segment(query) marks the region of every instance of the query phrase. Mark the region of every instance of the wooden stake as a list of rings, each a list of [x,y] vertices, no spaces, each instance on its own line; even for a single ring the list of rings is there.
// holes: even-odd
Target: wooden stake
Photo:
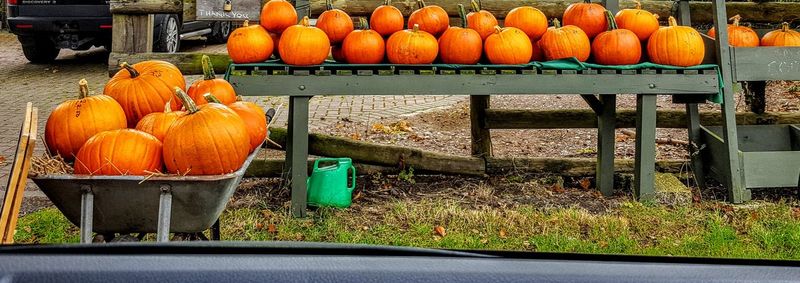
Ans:
[[[12,244],[15,232],[20,209],[24,194],[24,190],[26,186],[28,173],[31,163],[31,159],[35,145],[37,133],[38,110],[29,102],[26,107],[25,118],[20,133],[17,149],[8,181],[0,215],[0,233],[2,244]]]

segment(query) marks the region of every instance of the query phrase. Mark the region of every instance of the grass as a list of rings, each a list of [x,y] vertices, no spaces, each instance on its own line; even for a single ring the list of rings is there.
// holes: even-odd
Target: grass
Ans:
[[[222,217],[223,240],[266,241],[270,240],[356,243],[458,249],[487,249],[565,252],[718,257],[787,259],[800,259],[800,216],[794,208],[784,202],[774,203],[758,202],[740,206],[711,202],[680,208],[669,208],[632,202],[623,202],[621,206],[609,213],[594,214],[575,208],[539,209],[528,205],[502,209],[492,208],[469,208],[452,201],[428,201],[415,202],[399,201],[358,211],[321,209],[305,219],[293,219],[287,211],[274,211],[252,207],[229,210]],[[21,217],[17,239],[19,243],[47,243],[78,242],[78,232],[55,208],[49,208]],[[447,233],[443,237],[433,231],[436,226],[444,227]]]

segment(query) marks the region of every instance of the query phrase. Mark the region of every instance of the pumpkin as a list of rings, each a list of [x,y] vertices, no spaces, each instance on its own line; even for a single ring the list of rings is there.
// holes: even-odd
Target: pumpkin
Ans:
[[[365,29],[353,31],[345,38],[342,47],[342,52],[346,62],[353,64],[377,64],[383,61],[385,54],[385,43],[383,37],[377,32],[370,29],[366,19],[360,18],[361,25]]]
[[[270,32],[279,34],[289,27],[295,25],[298,21],[298,17],[295,8],[290,2],[283,0],[269,0],[263,7],[260,14],[260,25],[265,29]]]
[[[427,32],[420,30],[419,25],[414,25],[413,29],[405,30],[397,32],[390,36],[386,43],[386,52],[389,62],[396,64],[430,64],[435,60],[438,54],[438,42],[434,36]]]
[[[266,115],[262,108],[253,102],[239,101],[226,106],[237,113],[243,120],[247,128],[250,139],[250,150],[251,152],[263,144],[267,135],[267,126]],[[212,94],[205,94],[204,97],[208,100],[215,103],[221,103]]]
[[[519,29],[526,33],[531,40],[539,40],[548,28],[548,23],[546,15],[538,9],[528,6],[524,6],[522,7],[517,7],[511,10],[506,16],[504,23],[505,27],[514,27]]]
[[[281,57],[280,56],[278,50],[279,41],[280,37],[280,34],[274,33],[269,33],[269,35],[273,43],[272,56],[274,56],[276,59]]]
[[[607,20],[605,14],[605,8],[599,4],[595,3],[591,3],[591,0],[584,0],[580,3],[574,3],[568,6],[563,15],[562,19],[564,26],[573,25],[583,30],[590,39],[607,29]]]
[[[215,77],[213,66],[208,55],[203,55],[201,59],[204,76],[202,80],[193,82],[187,91],[188,94],[198,106],[208,103],[203,97],[203,94],[210,93],[221,100],[223,104],[229,104],[236,101],[236,94],[231,84],[226,80]]]
[[[658,15],[651,13],[648,11],[641,9],[641,4],[638,0],[634,0],[637,6],[633,9],[622,9],[616,14],[615,19],[618,28],[629,30],[636,34],[640,41],[644,41],[648,39],[651,34],[659,29]]]
[[[331,46],[331,54],[333,58],[334,61],[341,63],[347,63],[346,59],[344,55],[342,46]]]
[[[180,109],[181,105],[172,91],[175,86],[185,90],[186,83],[179,69],[170,63],[157,60],[150,60],[130,65],[124,62],[120,64],[121,69],[109,80],[104,89],[104,94],[112,97],[122,106],[130,128],[134,127],[142,117],[150,113],[162,111],[166,103],[171,100],[176,101],[171,106],[174,111]]]
[[[544,55],[544,60],[554,60],[574,57],[583,62],[587,60],[591,51],[591,47],[589,39],[585,32],[581,29],[572,25],[561,26],[558,20],[554,18],[553,22],[554,26],[548,29],[539,41],[539,45]]]
[[[659,64],[670,65],[685,67],[697,65],[703,61],[705,53],[705,48],[703,40],[699,32],[688,26],[678,26],[674,17],[669,17],[669,26],[660,28],[652,34],[647,43],[647,53],[651,62]]]
[[[728,41],[729,45],[736,47],[757,47],[760,43],[759,38],[755,31],[749,27],[741,26],[740,25],[741,16],[737,14],[730,19],[734,23],[727,25],[728,31]],[[708,32],[709,37],[715,38],[716,33],[713,26]]]
[[[788,23],[784,22],[781,29],[771,31],[767,33],[762,37],[760,46],[800,46],[800,32],[795,31],[790,29]]]
[[[544,60],[544,55],[538,41],[532,41],[532,55],[530,61],[540,61]]]
[[[512,27],[502,28],[495,25],[495,32],[487,38],[484,45],[484,49],[488,60],[493,64],[505,64],[509,65],[518,64],[527,64],[532,56],[532,45],[530,39],[522,30]]]
[[[607,18],[609,25],[608,31],[598,34],[591,44],[591,49],[595,63],[606,65],[627,65],[636,64],[640,61],[642,52],[641,47],[641,43],[638,36],[632,31],[625,29],[618,29],[615,19],[610,11],[606,11]]]
[[[163,142],[165,134],[171,125],[181,116],[186,113],[182,111],[172,111],[170,107],[170,102],[167,103],[163,112],[157,112],[151,113],[142,118],[136,125],[135,129],[145,132],[152,135],[158,139],[158,140]]]
[[[178,118],[168,130],[164,138],[163,149],[163,158],[168,172],[183,175],[214,175],[231,173],[239,169],[246,159],[250,151],[250,137],[245,123],[241,117],[228,107],[217,103],[210,103],[198,108],[187,94],[175,87],[175,91],[187,108],[186,114]]]
[[[483,42],[481,36],[476,30],[467,28],[466,24],[467,22],[463,4],[458,4],[460,14],[462,18],[462,27],[458,27],[454,26],[447,29],[438,40],[439,50],[439,55],[443,63],[450,64],[475,64],[479,62],[481,58],[483,50]]]
[[[411,29],[418,24],[419,29],[437,37],[443,33],[449,26],[449,16],[445,10],[439,6],[433,5],[426,5],[423,0],[417,0],[417,2],[419,9],[415,10],[408,18],[408,29]]]
[[[123,109],[113,98],[106,95],[89,96],[88,82],[83,78],[79,82],[79,99],[68,100],[58,105],[50,114],[47,120],[45,130],[45,142],[50,153],[54,155],[59,155],[65,160],[71,160],[85,142],[94,135],[100,132],[122,128],[126,128],[127,122]]]
[[[253,63],[262,62],[268,59],[273,54],[275,43],[270,35],[264,28],[259,25],[249,25],[249,21],[245,20],[242,27],[235,29],[229,36],[226,46],[228,52],[231,59],[234,63]]]
[[[382,37],[387,37],[398,31],[403,30],[404,24],[404,18],[402,12],[398,9],[390,4],[390,0],[385,0],[384,4],[376,8],[371,15],[369,23],[372,29],[379,33]]]
[[[348,34],[354,30],[354,26],[352,20],[348,14],[341,10],[333,7],[331,0],[326,0],[327,10],[320,15],[316,23],[316,27],[322,30],[327,36],[332,44],[336,44],[341,43]]]
[[[478,32],[484,41],[490,34],[494,33],[494,27],[498,25],[498,22],[494,15],[487,11],[481,9],[480,2],[473,0],[470,2],[473,11],[466,15],[466,20],[468,28],[472,29]]]
[[[79,151],[76,156],[76,160],[74,164],[74,173],[80,175],[147,175],[161,171],[163,166],[162,159],[162,143],[155,137],[142,131],[131,129],[118,129],[99,133],[90,138]]]
[[[306,66],[309,65],[319,65],[328,57],[331,47],[329,39],[325,32],[318,28],[310,26],[308,17],[304,17],[299,24],[289,27],[281,34],[281,38],[279,42],[279,50],[281,58],[284,62],[290,65]]]

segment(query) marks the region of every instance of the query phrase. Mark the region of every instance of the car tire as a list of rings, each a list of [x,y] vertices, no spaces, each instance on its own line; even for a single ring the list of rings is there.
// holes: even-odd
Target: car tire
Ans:
[[[212,27],[212,33],[208,36],[207,40],[211,43],[219,44],[220,43],[226,43],[229,35],[230,35],[232,28],[232,23],[224,21],[215,21]]]
[[[181,22],[177,15],[171,14],[166,15],[156,15],[156,23],[154,26],[154,36],[153,51],[155,52],[170,53],[175,53],[179,51],[180,47],[180,40]]]
[[[20,36],[18,38],[22,46],[24,56],[33,64],[44,64],[52,62],[58,56],[60,49],[47,37],[27,37]]]

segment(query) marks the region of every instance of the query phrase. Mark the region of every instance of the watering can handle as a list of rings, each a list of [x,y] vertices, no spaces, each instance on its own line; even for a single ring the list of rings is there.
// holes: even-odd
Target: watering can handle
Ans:
[[[337,158],[320,158],[316,160],[315,161],[313,165],[313,169],[317,169],[319,168],[318,165],[321,161],[333,161],[337,162],[337,167],[339,159]]]
[[[350,176],[352,180],[352,182],[351,186],[346,189],[351,192],[355,189],[356,185],[356,168],[352,165],[348,168],[348,172],[350,172],[351,169],[352,171],[352,175]]]

